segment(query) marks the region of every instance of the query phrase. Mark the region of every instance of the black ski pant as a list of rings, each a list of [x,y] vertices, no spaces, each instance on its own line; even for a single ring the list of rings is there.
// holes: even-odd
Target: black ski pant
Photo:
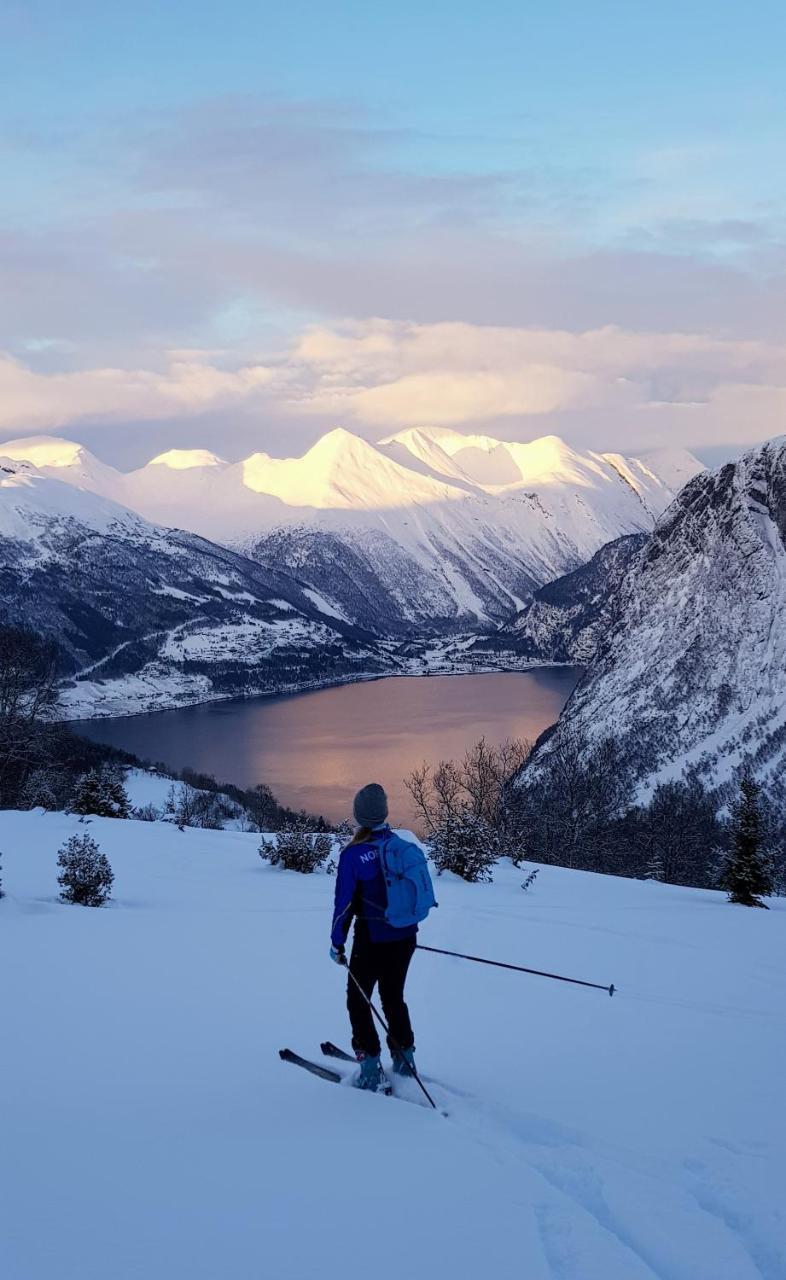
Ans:
[[[407,1006],[404,999],[404,989],[408,968],[416,947],[416,937],[384,942],[371,942],[363,930],[359,937],[357,926],[349,963],[351,971],[365,994],[373,1000],[374,986],[378,986],[383,1011],[390,1030],[388,1041],[389,1048],[409,1049],[414,1047],[414,1037]],[[380,1055],[381,1047],[373,1015],[368,1004],[349,976],[347,991],[347,1004],[352,1030],[352,1049],[374,1056]]]

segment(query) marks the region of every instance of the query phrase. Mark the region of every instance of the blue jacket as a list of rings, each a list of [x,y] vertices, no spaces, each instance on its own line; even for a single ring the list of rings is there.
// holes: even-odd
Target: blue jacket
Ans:
[[[387,893],[379,855],[379,847],[384,838],[392,834],[388,825],[375,829],[367,842],[348,845],[341,853],[337,873],[333,922],[331,937],[333,945],[337,947],[345,944],[353,917],[368,931],[368,936],[372,942],[392,941],[416,936],[417,925],[396,929],[384,920],[387,903]]]

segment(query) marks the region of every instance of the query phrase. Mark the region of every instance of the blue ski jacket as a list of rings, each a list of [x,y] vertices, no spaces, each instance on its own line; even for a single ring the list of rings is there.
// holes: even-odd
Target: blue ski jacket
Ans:
[[[367,929],[371,942],[387,942],[413,937],[417,934],[417,924],[400,929],[389,925],[384,918],[387,905],[387,895],[384,877],[380,861],[380,845],[391,832],[389,826],[385,825],[373,830],[367,842],[351,844],[342,850],[338,865],[331,941],[335,947],[344,946],[353,917]]]

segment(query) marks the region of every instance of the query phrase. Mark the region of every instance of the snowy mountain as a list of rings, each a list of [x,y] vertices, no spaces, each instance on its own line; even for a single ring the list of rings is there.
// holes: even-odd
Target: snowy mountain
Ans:
[[[554,738],[544,746],[541,759],[547,765],[549,749],[559,736],[577,727],[594,738],[611,734],[621,741],[633,777],[647,787],[661,777],[679,775],[684,766],[696,766],[709,778],[721,782],[747,759],[761,777],[778,776],[786,753],[786,437],[745,454],[738,462],[694,478],[668,510],[620,580],[613,617],[592,666],[565,707]]]
[[[495,631],[478,638],[471,646],[472,653],[513,653],[534,662],[559,663],[585,666],[590,664],[615,617],[619,604],[619,586],[632,561],[646,543],[648,534],[631,534],[606,544],[586,564],[538,589],[528,605]]]
[[[262,452],[232,464],[202,450],[170,450],[128,475],[105,466],[78,445],[53,438],[14,441],[0,446],[9,457],[32,460],[44,473],[111,498],[158,523],[185,528],[241,550],[266,566],[290,572],[314,592],[323,610],[386,636],[448,632],[501,621],[524,606],[537,588],[585,563],[604,544],[623,535],[649,531],[683,482],[702,468],[692,455],[674,450],[633,459],[614,454],[579,453],[554,436],[523,444],[439,429],[405,431],[374,445],[340,428],[326,434],[301,458],[279,459]]]
[[[346,977],[326,958],[324,940],[332,915],[333,876],[286,873],[258,859],[259,835],[98,818],[85,828],[74,815],[0,812],[4,898],[0,903],[0,970],[3,974],[2,1139],[4,1178],[0,1209],[5,1280],[325,1280],[361,1265],[379,1280],[779,1280],[786,1272],[783,1202],[786,1177],[783,987],[786,899],[772,899],[768,913],[731,906],[720,893],[543,866],[533,890],[521,893],[522,873],[503,861],[490,885],[470,885],[446,874],[438,882],[439,907],[420,928],[424,943],[620,987],[615,995],[417,951],[407,987],[421,1071],[447,1119],[420,1105],[411,1081],[392,1099],[326,1083],[278,1060],[285,1044],[313,1058],[324,1038],[347,1044]],[[57,901],[56,852],[68,838],[88,831],[108,857],[116,879],[107,909],[73,907]]]
[[[281,691],[381,672],[389,665],[369,639],[340,619],[326,616],[294,579],[189,533],[164,530],[106,498],[61,482],[28,464],[0,458],[0,621],[29,627],[57,639],[69,683],[63,695],[68,716],[120,714],[247,693]]]

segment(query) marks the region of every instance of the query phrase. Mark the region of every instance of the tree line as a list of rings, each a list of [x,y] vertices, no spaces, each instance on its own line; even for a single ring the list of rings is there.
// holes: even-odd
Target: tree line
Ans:
[[[242,811],[251,830],[276,831],[306,819],[316,831],[328,829],[321,817],[298,813],[280,804],[266,783],[247,788],[220,783],[212,776],[187,768],[177,772],[162,763],[144,761],[130,753],[79,736],[58,719],[58,653],[56,644],[26,629],[0,625],[0,808],[66,810],[79,814],[118,817],[132,816],[127,794],[123,799],[123,773],[127,767],[152,770],[173,778],[175,784],[162,811],[148,805],[132,815],[144,818],[170,817],[178,826],[218,827]]]
[[[592,743],[577,731],[563,734],[543,760],[526,741],[510,741],[494,747],[481,738],[459,761],[442,761],[434,768],[424,763],[406,779],[438,871],[449,870],[470,881],[490,880],[495,863],[507,856],[517,865],[525,861],[696,887],[725,889],[732,901],[760,906],[769,894],[786,892],[786,822],[779,792],[765,790],[742,765],[736,777],[721,787],[709,788],[696,773],[659,783],[645,800],[632,797],[625,762],[613,737]]]

